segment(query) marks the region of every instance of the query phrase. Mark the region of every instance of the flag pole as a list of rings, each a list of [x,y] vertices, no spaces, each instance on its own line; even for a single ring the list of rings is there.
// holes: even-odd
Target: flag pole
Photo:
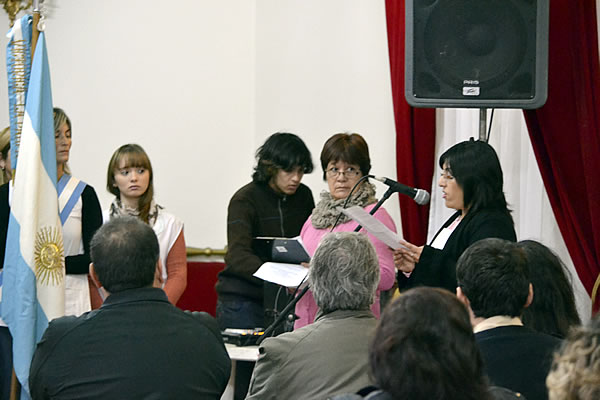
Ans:
[[[34,55],[37,42],[39,35],[38,25],[40,18],[40,0],[33,0],[33,18],[31,46],[31,60],[33,60]]]

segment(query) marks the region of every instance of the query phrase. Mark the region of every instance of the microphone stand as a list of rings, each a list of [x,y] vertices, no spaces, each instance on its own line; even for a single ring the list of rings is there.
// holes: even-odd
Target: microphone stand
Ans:
[[[264,339],[265,339],[287,318],[294,313],[288,314],[294,308],[297,303],[306,293],[310,287],[308,283],[298,294],[295,298],[291,300],[289,304],[283,309],[275,321],[266,329],[261,337],[257,341],[257,345],[260,345]],[[388,188],[388,189],[377,203],[370,212],[372,216],[381,206],[394,192],[392,188]],[[354,232],[358,232],[363,227],[359,224],[354,230]]]
[[[257,341],[257,345],[260,345],[264,339],[271,335],[274,330],[287,318],[291,310],[295,307],[296,303],[300,300],[309,289],[308,283],[298,294],[294,299],[293,298],[280,313],[273,323],[266,329],[261,337]]]
[[[390,187],[384,194],[382,197],[375,206],[370,212],[371,215],[375,215],[374,214],[381,206],[395,191]],[[354,232],[358,232],[363,228],[361,227],[363,226],[359,225],[355,228]]]

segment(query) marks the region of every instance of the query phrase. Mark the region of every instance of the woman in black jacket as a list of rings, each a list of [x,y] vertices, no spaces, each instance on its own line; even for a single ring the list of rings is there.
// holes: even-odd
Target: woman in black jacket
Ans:
[[[456,288],[455,264],[465,249],[481,239],[493,237],[516,241],[514,225],[503,191],[503,174],[498,157],[494,149],[487,142],[470,140],[456,144],[441,155],[439,165],[442,170],[439,185],[442,189],[446,207],[456,210],[437,233],[429,245],[419,246],[406,242],[401,242],[405,247],[394,252],[395,265],[399,271],[398,280],[400,289],[418,286],[430,286],[444,288],[454,292]]]

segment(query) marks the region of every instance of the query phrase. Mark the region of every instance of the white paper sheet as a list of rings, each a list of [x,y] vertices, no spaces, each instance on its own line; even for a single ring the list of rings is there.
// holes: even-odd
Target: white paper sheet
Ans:
[[[300,285],[310,270],[298,264],[290,264],[270,262],[265,262],[254,274],[254,276],[263,280],[278,284],[287,287],[296,287]]]
[[[366,230],[378,239],[393,249],[404,248],[399,241],[403,239],[392,231],[380,221],[371,215],[359,206],[355,206],[345,209],[338,207],[337,210],[343,213],[357,222]]]

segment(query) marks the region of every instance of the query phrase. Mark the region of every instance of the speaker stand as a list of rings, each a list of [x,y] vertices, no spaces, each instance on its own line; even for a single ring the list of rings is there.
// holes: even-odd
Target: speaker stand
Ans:
[[[487,142],[487,131],[486,127],[487,121],[487,108],[480,108],[479,132],[479,140]]]

